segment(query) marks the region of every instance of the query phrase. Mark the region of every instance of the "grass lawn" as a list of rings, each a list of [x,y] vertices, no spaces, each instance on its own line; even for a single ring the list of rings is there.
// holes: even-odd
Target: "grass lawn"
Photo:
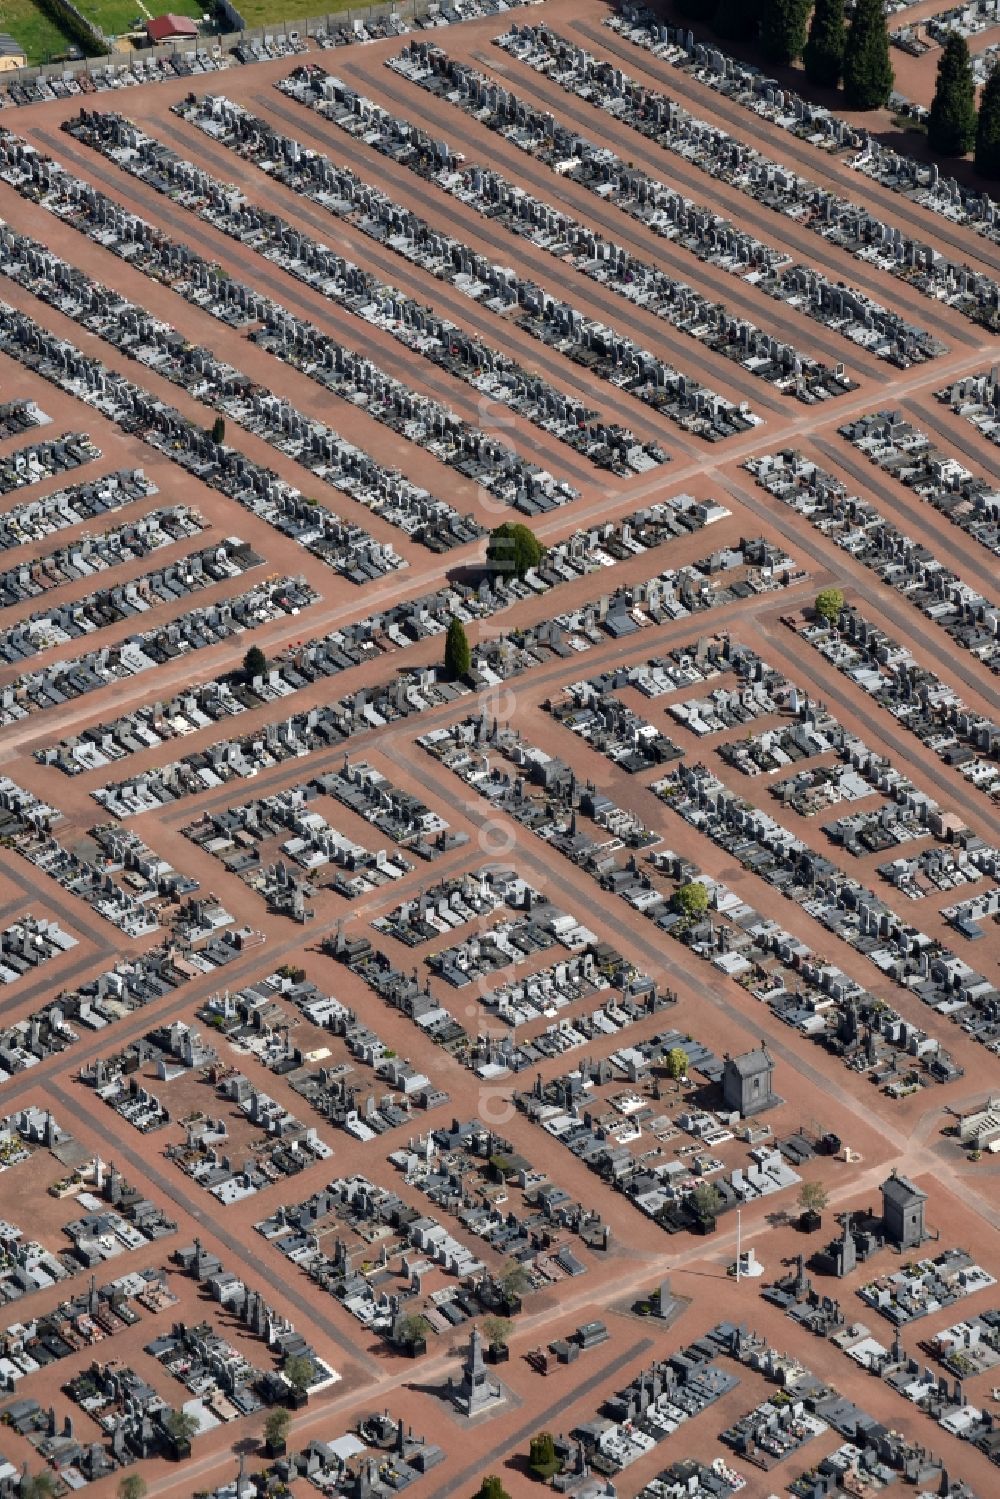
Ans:
[[[8,32],[25,47],[29,65],[43,63],[68,52],[74,43],[48,15],[39,0],[0,0],[1,29]],[[168,12],[198,20],[211,11],[211,0],[142,0],[142,5],[136,0],[77,0],[81,12],[96,23],[111,38],[142,27],[147,17],[143,12],[143,4],[151,18]],[[361,13],[365,7],[356,0],[325,0],[320,10],[309,0],[235,0],[250,29],[321,13],[325,14],[354,7]]]
[[[3,0],[0,12],[2,19],[1,29],[9,33],[26,49],[28,65],[43,63],[53,57],[66,54],[73,45],[72,41],[46,13],[35,0]]]
[[[353,8],[362,16],[366,8],[363,0],[323,0],[321,7],[299,0],[234,0],[236,7],[244,18],[248,28],[253,29],[286,21],[294,21],[310,15],[328,14]]]
[[[39,0],[0,0],[0,29],[5,30],[26,48],[28,65],[35,65],[66,54],[74,44],[72,40],[47,13]],[[80,10],[87,18],[93,20],[110,38],[141,27],[147,18],[137,0],[78,0]],[[169,12],[199,20],[212,7],[197,0],[143,0],[150,17]],[[287,0],[294,7],[298,0]]]
[[[109,36],[120,35],[129,31],[141,29],[148,17],[137,0],[75,0],[81,13],[94,22]],[[142,0],[150,18],[167,12],[199,20],[211,7],[207,4],[200,4],[192,0],[148,0]]]

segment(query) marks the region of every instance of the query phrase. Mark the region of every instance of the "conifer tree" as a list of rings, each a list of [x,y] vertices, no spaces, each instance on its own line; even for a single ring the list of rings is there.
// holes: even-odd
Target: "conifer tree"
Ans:
[[[697,20],[704,24],[711,25],[715,16],[717,0],[678,0],[678,10],[681,15]]]
[[[845,100],[849,109],[862,111],[880,108],[887,103],[894,85],[894,73],[890,59],[887,27],[882,0],[856,0],[845,44],[843,75]]]
[[[500,1478],[495,1475],[489,1475],[483,1479],[480,1487],[473,1499],[510,1499],[509,1495],[503,1486]]]
[[[265,653],[257,646],[252,646],[245,654],[243,661],[243,671],[246,681],[251,683],[255,677],[262,677],[267,670],[267,659]]]
[[[780,65],[788,65],[801,56],[806,40],[806,30],[812,0],[764,0],[760,24],[760,38],[762,50],[768,61]]]
[[[985,177],[1000,177],[1000,63],[991,70],[984,87],[980,101],[975,150],[975,165],[978,172]]]
[[[963,156],[975,145],[977,125],[974,81],[968,44],[965,38],[955,33],[950,33],[939,59],[935,92],[928,119],[928,144],[933,152],[948,156]]]
[[[471,649],[465,629],[460,621],[453,617],[450,622],[446,636],[444,662],[446,672],[452,678],[459,679],[468,675],[471,665]]]
[[[819,87],[835,88],[839,83],[843,68],[846,33],[843,0],[816,0],[806,44],[803,53],[805,71],[810,82]]]
[[[713,29],[721,37],[728,40],[744,42],[752,41],[756,35],[759,22],[759,9],[757,0],[717,0]]]

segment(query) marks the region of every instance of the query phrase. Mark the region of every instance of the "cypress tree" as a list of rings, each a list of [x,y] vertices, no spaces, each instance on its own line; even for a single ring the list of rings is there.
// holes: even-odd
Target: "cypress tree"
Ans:
[[[978,120],[975,150],[975,165],[978,172],[987,177],[1000,177],[1000,63],[991,70],[982,92]]]
[[[862,111],[880,108],[886,104],[893,89],[894,73],[890,59],[887,27],[882,0],[857,0],[845,44],[843,73],[845,101],[850,109]]]
[[[461,622],[452,616],[447,632],[445,644],[444,666],[447,673],[452,679],[460,679],[467,676],[471,667],[471,649],[466,632]]]
[[[509,1495],[503,1486],[500,1478],[494,1475],[489,1475],[483,1479],[480,1488],[475,1495],[475,1499],[510,1499]]]
[[[815,6],[803,55],[806,74],[811,83],[823,88],[834,88],[838,85],[843,68],[846,29],[845,25],[843,0],[816,0]]]
[[[759,8],[756,0],[718,0],[713,24],[713,28],[720,37],[733,41],[748,42],[755,38],[759,22]]]
[[[955,32],[948,37],[939,60],[935,92],[928,119],[928,143],[932,151],[949,156],[964,156],[976,142],[977,122],[974,80],[967,41]]]
[[[789,65],[801,55],[806,41],[806,29],[812,0],[764,0],[760,23],[760,37],[762,50],[769,61],[779,65]]]
[[[678,11],[686,17],[698,20],[705,24],[711,25],[715,14],[717,0],[678,0]]]
[[[257,646],[251,646],[243,658],[243,668],[244,676],[247,682],[252,682],[255,677],[264,675],[267,670],[267,658],[261,648]]]

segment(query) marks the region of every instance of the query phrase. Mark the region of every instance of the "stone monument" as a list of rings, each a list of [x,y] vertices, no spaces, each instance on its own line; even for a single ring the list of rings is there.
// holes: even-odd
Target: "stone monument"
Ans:
[[[461,1382],[456,1382],[453,1377],[449,1379],[448,1393],[453,1402],[462,1413],[471,1417],[478,1416],[502,1403],[505,1398],[502,1385],[491,1377],[483,1361],[482,1340],[478,1329],[474,1327],[471,1333],[468,1352],[464,1363]]]

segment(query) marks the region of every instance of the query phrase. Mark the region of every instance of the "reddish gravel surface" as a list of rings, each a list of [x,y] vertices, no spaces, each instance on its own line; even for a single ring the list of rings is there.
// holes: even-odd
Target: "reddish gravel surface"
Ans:
[[[779,622],[831,581],[975,707],[997,716],[996,679],[871,574],[754,486],[741,464],[752,454],[797,446],[878,502],[892,520],[988,596],[997,597],[997,561],[901,485],[870,468],[835,430],[853,414],[896,406],[977,471],[1000,479],[1000,455],[932,398],[943,383],[996,362],[1000,343],[845,254],[577,101],[490,45],[502,26],[488,19],[441,32],[442,45],[647,170],[934,331],[947,350],[928,366],[900,373],[849,347],[834,334],[652,235],[381,66],[399,41],[321,56],[323,64],[380,102],[503,172],[816,356],[845,362],[861,387],[820,410],[799,405],[574,271],[502,232],[275,92],[287,59],[193,82],[237,100],[489,254],[520,269],[765,418],[758,430],[710,447],[549,350],[543,368],[552,382],[670,452],[670,464],[621,484],[519,418],[504,430],[509,441],[581,488],[577,501],[537,523],[545,541],[681,491],[722,500],[733,514],[716,528],[514,608],[490,627],[524,625],[759,533],[787,549],[808,576],[788,591],[654,629],[516,679],[504,716],[658,831],[664,840],[920,1024],[927,1011],[811,918],[663,808],[650,789],[654,773],[629,777],[565,730],[543,708],[568,682],[723,630],[759,651],[990,843],[1000,842],[1000,809],[917,743]],[[461,1334],[436,1339],[420,1364],[390,1355],[251,1229],[254,1222],[342,1174],[358,1171],[422,1204],[385,1158],[404,1132],[364,1146],[328,1126],[335,1156],[237,1206],[222,1208],[163,1154],[180,1126],[143,1138],[92,1096],[78,1070],[170,1018],[187,1020],[224,977],[205,978],[0,1087],[0,1112],[45,1103],[85,1149],[113,1160],[179,1223],[177,1238],[121,1258],[108,1273],[155,1264],[196,1235],[312,1339],[341,1380],[293,1418],[292,1441],[333,1440],[369,1410],[386,1408],[441,1444],[448,1455],[420,1493],[465,1498],[493,1470],[516,1499],[536,1492],[522,1461],[538,1428],[567,1431],[647,1364],[725,1317],[749,1323],[897,1430],[937,1451],[985,1499],[998,1490],[990,1464],[828,1344],[810,1336],[725,1273],[736,1244],[731,1216],[712,1238],[668,1237],[507,1104],[510,1082],[485,1086],[318,949],[340,924],[352,934],[435,880],[487,862],[482,805],[413,741],[470,710],[472,699],[398,727],[357,737],[350,750],[423,798],[471,841],[353,905],[325,891],[307,928],[268,913],[262,900],[180,832],[202,812],[291,785],[343,759],[331,751],[132,820],[140,836],[267,939],[225,971],[230,990],[291,962],[366,1018],[386,1041],[451,1095],[428,1125],[488,1113],[522,1153],[613,1226],[606,1255],[581,1250],[587,1274],[527,1298],[502,1375],[512,1397],[501,1413],[471,1430],[435,1392],[456,1368]],[[997,1059],[938,1016],[931,1023],[965,1071],[959,1082],[894,1102],[775,1020],[769,1011],[514,824],[508,863],[678,994],[676,1009],[644,1020],[626,1039],[677,1025],[721,1052],[770,1044],[782,1103],[767,1119],[777,1136],[798,1127],[836,1130],[861,1158],[805,1167],[831,1191],[829,1212],[872,1204],[891,1165],[922,1183],[941,1248],[961,1244],[998,1276],[999,1165],[969,1162],[943,1133],[949,1110],[977,1105],[998,1085]],[[267,558],[245,586],[268,573],[304,574],[319,596],[308,611],[255,632],[264,650],[308,638],[427,590],[480,558],[481,547],[438,559],[231,422],[228,441],[399,550],[409,566],[365,593],[108,421],[0,356],[0,400],[33,397],[54,420],[49,431],[86,430],[103,453],[80,477],[141,465],[161,491],[124,515],[183,500],[205,518],[203,535],[111,573],[113,583],[233,534]],[[1,217],[154,313],[455,506],[493,524],[496,505],[435,459],[0,185]],[[5,112],[2,122],[120,201],[342,340],[476,422],[477,395],[59,132],[76,107],[68,101]],[[168,112],[192,85],[180,79],[91,101],[123,112],[196,163],[461,323],[481,329],[530,368],[542,355],[532,338],[331,219]],[[247,644],[237,636],[168,669],[120,683],[0,732],[0,770],[63,810],[62,840],[72,845],[101,817],[91,794],[115,769],[68,778],[35,762],[33,750],[237,665]],[[80,945],[0,994],[8,1023],[137,947],[17,856],[4,854],[0,874],[0,927],[26,911],[57,918]],[[757,120],[759,147],[992,275],[1000,269],[1000,250],[869,182],[839,162]],[[704,117],[732,129],[732,106],[604,29],[600,0],[549,0],[527,14],[659,86]],[[131,1363],[170,1400],[184,1392],[141,1348],[176,1318],[212,1320],[257,1363],[267,1355],[176,1271],[169,1276],[180,1305],[142,1321],[95,1355]],[[719,1431],[766,1396],[765,1381],[743,1371],[738,1389],[618,1478],[618,1494],[632,1497],[669,1460],[720,1455]],[[238,1447],[260,1436],[261,1419],[240,1420],[197,1439],[190,1463],[145,1465],[155,1499],[182,1499],[234,1477]],[[56,1248],[74,1204],[41,1193],[62,1171],[43,1151],[31,1167],[0,1176],[0,1213]],[[0,295],[207,426],[213,418],[193,400],[0,277]],[[388,655],[239,720],[239,732],[387,678],[397,666],[435,661],[436,644]],[[765,784],[726,768],[715,751],[730,734],[699,741],[655,703],[625,692],[628,703],[757,805],[776,810]],[[782,1215],[759,1203],[742,1211],[742,1233],[772,1273],[805,1242]],[[543,1379],[524,1356],[594,1316],[607,1320],[611,1341]],[[21,1382],[17,1392],[74,1413],[78,1435],[97,1441],[98,1428],[58,1391],[95,1353],[87,1350]],[[765,1476],[747,1467],[746,1499],[767,1499],[838,1443],[832,1431]],[[667,1332],[627,1312],[667,1272],[690,1305]],[[283,1079],[220,1042],[221,1057],[310,1124],[311,1113]],[[227,1109],[202,1080],[155,1084],[173,1113]],[[225,736],[218,724],[125,762],[129,776]],[[914,906],[913,921],[958,949],[939,910],[956,897],[934,894]],[[326,801],[328,820],[369,847],[382,841],[368,824]],[[928,67],[894,53],[901,88],[929,98]],[[785,808],[776,816],[815,848],[827,847],[819,823]],[[37,1316],[62,1299],[57,1287],[8,1309],[7,1321]],[[3,567],[47,553],[78,533],[67,531],[2,558]],[[995,977],[1000,930],[990,925],[973,961]],[[435,979],[441,1000],[472,1030],[482,1016]],[[853,1293],[870,1266],[835,1288],[853,1321],[865,1310]],[[427,952],[379,939],[401,968],[421,964]],[[0,1450],[18,1466],[32,1453],[27,1443],[4,1430]],[[0,501],[5,509],[71,481],[58,477]],[[920,1323],[921,1339],[959,1319],[963,1304]],[[967,1387],[972,1401],[991,1406],[991,1380],[984,1375]],[[301,1024],[295,1044],[342,1046]],[[252,1130],[230,1110],[234,1147],[251,1143]],[[110,644],[135,632],[125,620],[93,638]],[[851,868],[879,888],[874,855]],[[195,606],[240,590],[222,585],[192,597]],[[54,596],[73,600],[95,586],[81,579]],[[723,1149],[728,1168],[746,1161],[737,1140]],[[575,1064],[571,1054],[540,1069],[552,1078]],[[892,1331],[871,1312],[864,1318],[884,1343]],[[35,665],[77,653],[68,647],[48,650]],[[165,622],[175,611],[164,605],[142,623]],[[110,1499],[112,1481],[92,1486],[93,1499]],[[10,625],[38,604],[5,610]],[[967,1311],[995,1304],[981,1291]],[[19,674],[0,667],[0,688]],[[896,1268],[887,1250],[874,1268]]]

